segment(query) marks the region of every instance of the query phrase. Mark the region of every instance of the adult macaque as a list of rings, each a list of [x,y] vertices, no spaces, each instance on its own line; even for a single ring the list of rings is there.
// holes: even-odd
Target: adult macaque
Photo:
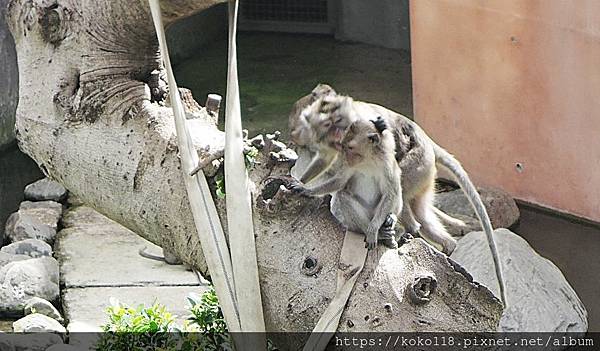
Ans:
[[[298,183],[294,183],[289,187],[294,191],[309,196],[332,194],[331,207],[332,214],[349,230],[365,233],[366,239],[366,247],[373,250],[379,241],[391,248],[397,248],[394,228],[396,220],[402,209],[402,195],[400,169],[395,158],[395,145],[394,138],[391,132],[385,128],[383,121],[356,120],[349,128],[343,139],[339,144],[340,154],[332,166],[335,170],[334,175],[321,183],[305,185]]]

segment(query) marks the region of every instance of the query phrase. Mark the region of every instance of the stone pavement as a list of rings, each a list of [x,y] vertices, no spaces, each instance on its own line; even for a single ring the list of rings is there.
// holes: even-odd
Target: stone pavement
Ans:
[[[110,297],[115,298],[119,301],[134,307],[140,304],[150,305],[156,301],[165,305],[170,312],[177,316],[176,320],[179,325],[188,315],[186,297],[190,292],[201,293],[208,287],[200,283],[196,274],[188,270],[182,265],[172,265],[142,257],[137,251],[147,246],[147,252],[161,256],[160,248],[86,206],[71,207],[63,216],[63,228],[58,234],[55,246],[55,254],[60,264],[60,278],[64,316],[68,322],[67,331],[99,331],[101,326],[108,321],[104,311],[110,304]]]

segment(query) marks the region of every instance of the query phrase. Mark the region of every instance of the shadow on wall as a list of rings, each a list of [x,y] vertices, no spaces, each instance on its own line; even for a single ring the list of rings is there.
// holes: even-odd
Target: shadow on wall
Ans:
[[[15,115],[18,99],[18,71],[14,41],[10,33],[4,18],[4,8],[6,4],[6,0],[0,0],[0,96],[0,150],[14,141],[14,131]]]
[[[18,71],[14,41],[4,20],[4,8],[7,0],[0,0],[0,132],[0,232],[3,232],[6,220],[10,214],[18,209],[18,205],[23,199],[23,190],[26,185],[43,177],[36,163],[20,151],[15,142],[14,130],[15,116],[18,100]]]
[[[21,152],[15,143],[0,152],[0,231],[4,231],[4,226],[9,215],[17,210],[20,202],[24,201],[23,193],[25,186],[39,179],[43,178],[43,175],[35,162],[26,155]]]
[[[228,20],[227,13],[228,7],[227,3],[223,3],[211,7],[194,15],[179,21],[169,26],[166,31],[170,57],[172,61],[176,64],[181,61],[194,56],[205,46],[214,42],[227,38],[228,24]]]

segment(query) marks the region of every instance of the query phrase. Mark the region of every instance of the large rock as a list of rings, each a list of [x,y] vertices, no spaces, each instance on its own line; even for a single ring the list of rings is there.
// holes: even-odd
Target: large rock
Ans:
[[[30,256],[26,255],[16,255],[0,251],[0,268],[1,268],[11,262],[26,260],[31,258]]]
[[[35,239],[26,239],[24,240],[18,241],[6,246],[2,247],[0,251],[1,252],[12,255],[25,255],[30,257],[35,258],[52,255],[52,247],[47,243],[43,241]]]
[[[501,260],[506,282],[507,307],[500,321],[499,331],[514,332],[586,332],[588,327],[586,309],[559,269],[549,260],[541,256],[521,237],[506,229],[499,229],[494,232]],[[499,288],[494,271],[490,251],[483,232],[473,232],[466,235],[458,241],[458,246],[450,257],[458,262],[473,276],[475,280],[488,287],[498,296]]]
[[[51,318],[61,323],[64,321],[64,320],[59,311],[48,301],[41,298],[35,297],[26,302],[24,309],[24,314],[27,315],[37,313],[42,314]]]
[[[24,193],[26,199],[36,201],[41,201],[50,200],[59,202],[65,200],[67,197],[67,190],[60,184],[48,178],[45,178],[26,186]]]
[[[461,189],[436,194],[435,201],[435,206],[446,213],[465,222],[466,226],[461,227],[455,226],[447,226],[450,234],[459,236],[474,231],[481,230],[481,226],[469,201]],[[518,222],[520,216],[520,212],[513,198],[507,193],[497,189],[486,188],[484,189],[478,189],[480,195],[494,228],[509,228]]]
[[[44,298],[49,301],[53,301],[57,299],[59,295],[59,274],[58,263],[53,257],[42,257],[22,261],[12,262],[0,268],[0,314],[17,315],[23,315],[24,306],[31,298],[36,297]]]
[[[56,235],[56,229],[42,222],[37,218],[29,214],[20,212],[16,212],[9,217],[6,224],[5,231],[6,236],[11,242],[15,242],[27,239],[38,239],[52,244]]]
[[[33,313],[22,318],[18,320],[13,323],[13,331],[17,333],[47,332],[56,333],[66,333],[66,329],[57,321],[45,315],[38,313]]]
[[[62,204],[54,201],[41,201],[37,202],[27,201],[23,201],[20,205],[19,212],[27,214],[38,219],[43,223],[51,227],[56,230],[57,226],[62,214],[63,210]]]

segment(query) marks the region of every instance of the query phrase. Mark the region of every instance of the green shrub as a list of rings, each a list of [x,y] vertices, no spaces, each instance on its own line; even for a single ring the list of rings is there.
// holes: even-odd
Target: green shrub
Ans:
[[[117,300],[111,298],[111,306],[106,309],[106,313],[109,318],[109,322],[101,328],[105,332],[97,345],[97,350],[145,350],[150,344],[156,348],[167,348],[171,345],[174,345],[176,340],[173,337],[173,333],[177,331],[173,323],[174,317],[167,311],[165,306],[155,302],[152,306],[148,307],[141,305],[134,309],[118,302]]]
[[[232,345],[221,309],[215,292],[212,288],[200,295],[192,294],[188,296],[189,307],[191,314],[182,326],[177,326],[174,322],[174,316],[166,310],[165,306],[155,302],[150,308],[140,304],[136,309],[127,306],[111,298],[111,306],[105,310],[110,321],[101,328],[104,332],[95,348],[100,351],[109,350],[121,351],[156,350],[172,351],[179,350],[187,351],[200,350],[232,350]]]

